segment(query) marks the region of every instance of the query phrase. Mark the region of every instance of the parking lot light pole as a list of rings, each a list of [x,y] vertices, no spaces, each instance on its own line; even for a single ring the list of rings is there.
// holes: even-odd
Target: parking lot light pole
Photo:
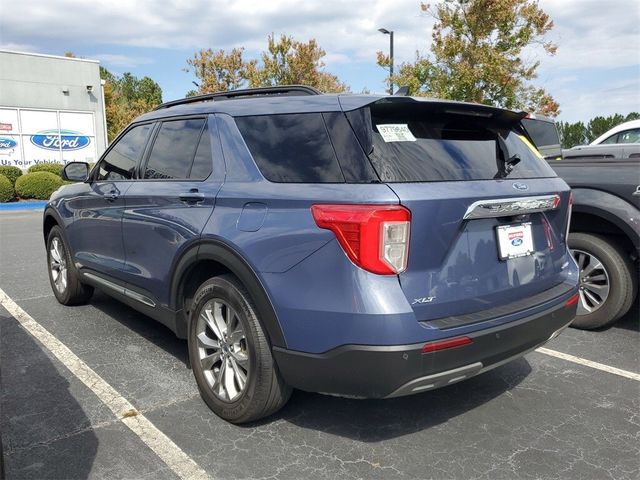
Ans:
[[[392,95],[393,93],[393,87],[394,87],[393,83],[394,61],[394,32],[388,30],[384,28],[381,28],[377,30],[384,34],[388,34],[390,38],[390,50],[389,48],[390,56],[389,54],[390,62],[390,69],[389,90],[389,94]]]

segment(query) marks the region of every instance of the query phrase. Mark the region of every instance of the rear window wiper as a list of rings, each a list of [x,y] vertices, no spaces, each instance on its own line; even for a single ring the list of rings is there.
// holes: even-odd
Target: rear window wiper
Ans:
[[[506,143],[500,134],[498,132],[497,137],[500,154],[496,156],[497,169],[498,169],[497,173],[494,175],[494,179],[501,179],[506,178],[521,161],[520,155],[516,154],[508,157],[508,149]]]

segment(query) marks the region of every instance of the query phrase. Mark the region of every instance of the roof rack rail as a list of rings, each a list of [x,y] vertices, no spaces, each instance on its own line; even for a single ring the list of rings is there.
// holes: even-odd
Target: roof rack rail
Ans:
[[[248,97],[277,95],[286,96],[319,95],[323,93],[312,87],[301,85],[287,85],[285,86],[263,87],[258,88],[242,89],[200,95],[171,101],[163,103],[155,108],[155,110],[186,104],[206,101],[219,100],[229,100]]]

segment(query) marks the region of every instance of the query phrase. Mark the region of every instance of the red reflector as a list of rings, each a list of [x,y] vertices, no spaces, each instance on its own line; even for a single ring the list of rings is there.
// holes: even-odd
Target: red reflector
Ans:
[[[575,304],[579,301],[579,294],[577,293],[571,297],[567,300],[565,304],[565,308],[567,308]]]
[[[435,351],[457,347],[467,345],[473,343],[473,340],[470,338],[465,336],[463,337],[459,337],[438,341],[426,343],[422,348],[422,353],[430,353]]]

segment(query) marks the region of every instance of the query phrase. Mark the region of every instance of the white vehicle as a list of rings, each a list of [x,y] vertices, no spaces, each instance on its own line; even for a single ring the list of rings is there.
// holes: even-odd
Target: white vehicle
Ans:
[[[591,142],[590,145],[611,144],[619,144],[640,143],[640,120],[633,120],[631,121],[625,122],[611,129]]]

